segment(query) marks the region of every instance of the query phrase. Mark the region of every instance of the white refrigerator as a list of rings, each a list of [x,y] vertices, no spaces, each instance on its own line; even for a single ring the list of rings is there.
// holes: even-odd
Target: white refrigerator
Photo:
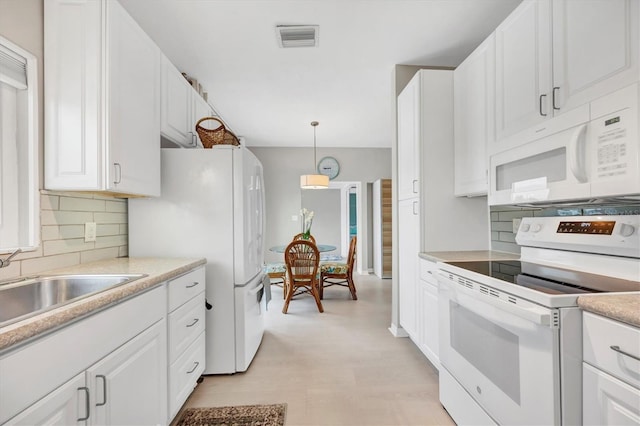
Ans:
[[[262,271],[263,259],[264,201],[263,170],[260,162],[247,148],[225,145],[207,149],[162,149],[161,197],[129,200],[129,256],[134,257],[148,256],[161,257],[206,257],[206,366],[203,374],[226,374],[245,371],[251,362],[261,342],[264,331],[264,312],[267,300],[264,276]]]

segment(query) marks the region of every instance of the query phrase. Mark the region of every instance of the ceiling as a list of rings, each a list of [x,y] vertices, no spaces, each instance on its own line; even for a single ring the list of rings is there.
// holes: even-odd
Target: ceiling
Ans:
[[[392,138],[392,72],[395,64],[456,67],[522,0],[120,0],[126,8],[179,70],[197,79],[208,93],[210,103],[236,133],[245,137],[247,146],[273,146],[288,147],[313,146],[313,129],[309,123],[317,119],[317,147],[390,147]],[[278,44],[275,27],[284,24],[320,25],[318,47],[281,49]]]

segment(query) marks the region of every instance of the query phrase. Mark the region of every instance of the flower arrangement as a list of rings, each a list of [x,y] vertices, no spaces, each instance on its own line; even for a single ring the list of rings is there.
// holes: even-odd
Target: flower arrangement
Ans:
[[[302,219],[303,234],[302,238],[308,240],[311,234],[310,231],[313,222],[314,212],[310,211],[303,207],[300,212]]]

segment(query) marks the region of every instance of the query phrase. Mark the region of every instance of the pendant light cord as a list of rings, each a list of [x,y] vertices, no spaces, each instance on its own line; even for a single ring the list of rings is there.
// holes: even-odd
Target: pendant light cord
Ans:
[[[314,162],[312,170],[315,172],[313,173],[315,173],[317,165],[316,152],[316,128],[319,124],[320,123],[316,121],[312,121],[311,124],[313,126],[314,134]]]

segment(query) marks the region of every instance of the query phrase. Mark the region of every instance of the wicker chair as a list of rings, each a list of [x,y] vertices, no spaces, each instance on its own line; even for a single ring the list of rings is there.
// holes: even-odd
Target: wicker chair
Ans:
[[[284,254],[285,262],[287,269],[286,297],[282,312],[286,314],[288,309],[289,303],[298,289],[304,289],[310,292],[315,299],[319,312],[324,312],[318,291],[318,281],[317,276],[319,265],[319,253],[315,244],[307,240],[293,240],[287,247]]]
[[[303,236],[304,234],[302,233],[298,233],[300,234],[296,234],[293,238],[293,240],[304,240]],[[310,241],[316,244],[316,241],[312,234],[310,235],[308,239],[308,241]]]
[[[264,265],[264,272],[269,276],[271,285],[274,285],[283,288],[283,298],[286,297],[285,283],[286,269],[286,265],[282,262],[275,262]]]
[[[357,237],[353,237],[351,238],[347,263],[328,262],[321,265],[320,284],[319,289],[320,299],[323,299],[323,291],[324,287],[329,287],[333,285],[341,285],[349,288],[353,300],[357,300],[356,290],[352,275],[355,263]]]

